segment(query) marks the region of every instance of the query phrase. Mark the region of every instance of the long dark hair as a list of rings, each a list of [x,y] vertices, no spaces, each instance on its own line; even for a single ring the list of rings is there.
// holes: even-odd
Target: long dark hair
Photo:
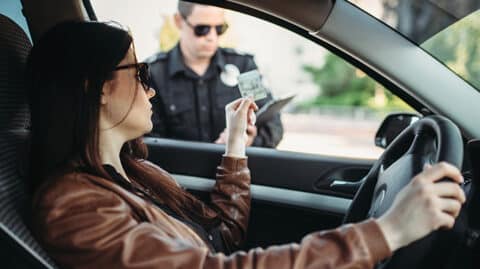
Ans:
[[[30,180],[31,190],[35,191],[47,178],[57,173],[84,171],[111,179],[103,167],[99,152],[99,130],[100,100],[104,83],[114,78],[114,70],[134,43],[129,32],[115,25],[106,23],[69,21],[56,25],[39,39],[32,49],[27,62],[27,77],[31,114],[31,143]],[[188,219],[197,221],[205,225],[213,224],[217,217],[214,213],[207,216],[198,211],[202,205],[196,198],[176,185],[173,181],[167,180],[157,171],[146,165],[142,165],[141,160],[147,158],[147,148],[140,137],[124,144],[121,150],[120,159],[128,174],[138,180],[144,178],[153,179],[162,187],[156,189],[165,204],[178,214]]]

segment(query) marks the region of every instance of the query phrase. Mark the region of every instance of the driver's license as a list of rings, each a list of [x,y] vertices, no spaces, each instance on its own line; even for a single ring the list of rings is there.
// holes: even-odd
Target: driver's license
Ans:
[[[262,82],[261,76],[258,70],[253,70],[240,74],[238,77],[238,83],[240,91],[242,97],[252,97],[256,101],[267,97],[267,90],[264,86]]]

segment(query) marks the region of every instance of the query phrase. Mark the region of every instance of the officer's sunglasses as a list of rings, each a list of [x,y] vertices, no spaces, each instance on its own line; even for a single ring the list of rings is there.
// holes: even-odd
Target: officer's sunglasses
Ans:
[[[200,37],[208,35],[211,29],[211,28],[215,28],[215,30],[218,36],[222,35],[226,32],[228,28],[228,24],[224,23],[220,25],[215,25],[215,26],[203,24],[193,25],[188,21],[186,17],[182,16],[184,20],[189,27],[193,29],[194,33],[197,37]]]
[[[120,70],[132,68],[136,68],[137,71],[136,76],[137,80],[141,83],[145,91],[148,91],[150,87],[149,88],[150,82],[149,68],[148,64],[144,63],[136,63],[134,64],[130,64],[119,66],[118,66],[114,69],[115,71]]]

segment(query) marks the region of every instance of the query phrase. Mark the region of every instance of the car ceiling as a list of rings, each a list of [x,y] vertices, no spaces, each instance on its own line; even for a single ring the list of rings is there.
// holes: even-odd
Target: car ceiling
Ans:
[[[59,22],[67,20],[88,20],[88,14],[82,0],[44,0],[40,1],[36,0],[22,0],[23,12],[27,20],[31,35],[34,42],[48,29]],[[58,12],[59,9],[63,12]]]

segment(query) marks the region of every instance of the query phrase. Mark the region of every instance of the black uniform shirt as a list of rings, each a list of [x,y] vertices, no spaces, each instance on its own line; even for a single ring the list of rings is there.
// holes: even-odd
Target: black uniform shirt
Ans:
[[[219,75],[224,71],[227,64],[235,65],[240,73],[256,69],[257,67],[251,55],[239,53],[232,49],[219,48],[213,57],[204,75],[200,76],[184,64],[179,44],[167,53],[158,53],[148,58],[152,80],[152,86],[156,91],[156,95],[152,100],[154,114],[153,119],[154,127],[151,134],[153,136],[196,141],[213,142],[217,139],[226,126],[225,111],[225,106],[232,101],[240,97],[240,93],[237,85],[231,86],[225,84]],[[258,133],[253,144],[254,146],[275,147],[280,141],[283,135],[283,128],[278,114],[274,119],[258,127]],[[256,103],[260,107],[273,98],[269,92],[268,97]]]

